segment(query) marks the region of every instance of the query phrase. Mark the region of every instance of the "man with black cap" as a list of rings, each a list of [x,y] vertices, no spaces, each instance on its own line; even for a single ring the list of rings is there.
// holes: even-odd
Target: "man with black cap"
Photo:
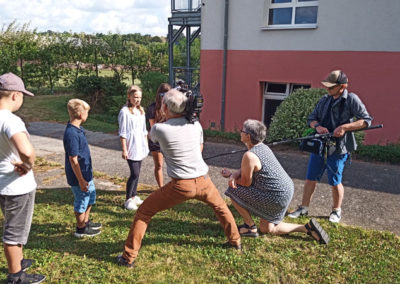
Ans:
[[[331,72],[327,78],[321,82],[327,89],[327,94],[320,99],[312,113],[309,115],[307,123],[312,128],[319,134],[332,133],[336,141],[336,145],[329,149],[327,157],[311,153],[309,160],[306,179],[303,194],[302,203],[297,210],[287,215],[292,218],[296,218],[303,215],[308,215],[308,208],[317,183],[327,168],[328,181],[332,188],[333,205],[329,220],[331,222],[338,223],[341,219],[341,209],[344,193],[344,188],[342,184],[342,175],[345,163],[349,157],[349,153],[356,150],[357,146],[353,131],[364,128],[371,125],[372,118],[368,113],[364,105],[357,95],[347,91],[348,79],[345,73],[339,70],[336,70]]]
[[[24,272],[34,261],[30,259],[24,259],[22,246],[27,243],[32,220],[36,188],[37,185],[32,170],[35,159],[35,152],[29,140],[29,136],[24,123],[18,116],[12,113],[16,111],[23,105],[23,95],[34,96],[31,92],[27,91],[21,78],[12,73],[8,73],[0,76],[0,205],[4,216],[3,227],[3,243],[5,255],[8,263],[8,272],[7,283],[39,283],[45,280],[45,276],[38,274],[28,274]]]

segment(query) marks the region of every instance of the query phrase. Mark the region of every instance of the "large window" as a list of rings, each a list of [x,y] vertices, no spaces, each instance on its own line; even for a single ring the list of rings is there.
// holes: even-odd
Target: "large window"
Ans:
[[[319,1],[313,0],[266,0],[268,5],[267,6],[268,8],[266,12],[267,14],[267,28],[271,29],[278,28],[315,28],[317,23],[318,5]]]
[[[275,113],[277,108],[287,96],[297,89],[302,88],[306,89],[310,88],[310,84],[304,84],[278,83],[264,82],[263,106],[263,121],[266,126],[269,127],[272,117]]]

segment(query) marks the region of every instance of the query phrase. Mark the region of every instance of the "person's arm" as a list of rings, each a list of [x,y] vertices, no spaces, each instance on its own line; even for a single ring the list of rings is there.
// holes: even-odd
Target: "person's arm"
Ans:
[[[362,119],[361,119],[354,122],[344,124],[337,127],[334,131],[333,136],[336,137],[342,137],[346,132],[351,131],[352,131],[364,128],[368,126],[367,122],[366,122]]]
[[[312,128],[314,128],[317,133],[322,134],[329,133],[329,131],[325,126],[321,125],[320,126],[319,118],[320,120],[320,115],[319,115],[322,111],[323,105],[325,105],[325,101],[330,98],[327,97],[325,96],[319,100],[312,112],[308,117],[307,122],[308,125]]]
[[[128,158],[128,154],[127,147],[126,138],[122,137],[120,137],[121,146],[122,150],[122,158],[125,160],[129,159]]]
[[[338,126],[334,131],[334,135],[335,137],[339,137],[343,136],[346,132],[358,130],[367,127],[371,125],[372,118],[367,111],[365,106],[359,98],[358,96],[352,93],[353,94],[349,94],[349,96],[348,100],[351,99],[350,104],[351,112],[357,119],[356,121]]]
[[[30,171],[33,168],[35,159],[35,152],[33,147],[28,138],[27,134],[24,132],[18,132],[11,137],[11,140],[13,144],[17,150],[19,154],[21,161],[13,161],[13,164],[15,168],[19,175],[24,175]]]
[[[261,163],[259,159],[255,154],[250,152],[246,152],[243,156],[240,170],[239,170],[232,174],[229,178],[229,182],[228,182],[230,187],[234,188],[238,187],[235,185],[238,184],[246,187],[251,185],[254,171],[261,169]]]
[[[150,128],[154,126],[153,125],[155,124],[155,119],[149,119]]]
[[[128,156],[127,149],[126,137],[127,133],[126,124],[126,119],[127,119],[126,115],[123,110],[121,110],[118,117],[119,128],[119,132],[120,140],[122,151],[122,158],[125,160],[127,160]]]
[[[79,183],[79,185],[82,191],[87,192],[88,190],[88,183],[84,178],[82,174],[78,159],[78,156],[69,156],[69,160],[73,171]]]

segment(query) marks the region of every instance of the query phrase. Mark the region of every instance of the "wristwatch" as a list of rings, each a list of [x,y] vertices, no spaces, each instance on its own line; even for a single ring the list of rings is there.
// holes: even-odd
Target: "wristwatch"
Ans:
[[[319,126],[321,125],[317,122],[314,126],[314,130],[315,129]]]

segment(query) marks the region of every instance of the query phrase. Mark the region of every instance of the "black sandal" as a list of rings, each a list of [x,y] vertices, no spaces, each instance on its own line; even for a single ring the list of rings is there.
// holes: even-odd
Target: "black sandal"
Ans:
[[[313,217],[309,222],[309,223],[305,225],[305,227],[307,230],[307,234],[314,238],[316,240],[321,244],[328,244],[329,242],[329,237],[327,233],[321,226]],[[319,238],[320,239],[315,238],[312,234],[312,231],[316,232]]]
[[[244,237],[251,237],[255,238],[259,236],[257,228],[257,226],[255,224],[251,226],[250,226],[245,223],[239,226],[238,225],[238,230],[241,236]],[[247,232],[242,233],[241,234],[240,229],[244,228],[247,229]],[[253,232],[250,230],[257,230],[257,231]]]

